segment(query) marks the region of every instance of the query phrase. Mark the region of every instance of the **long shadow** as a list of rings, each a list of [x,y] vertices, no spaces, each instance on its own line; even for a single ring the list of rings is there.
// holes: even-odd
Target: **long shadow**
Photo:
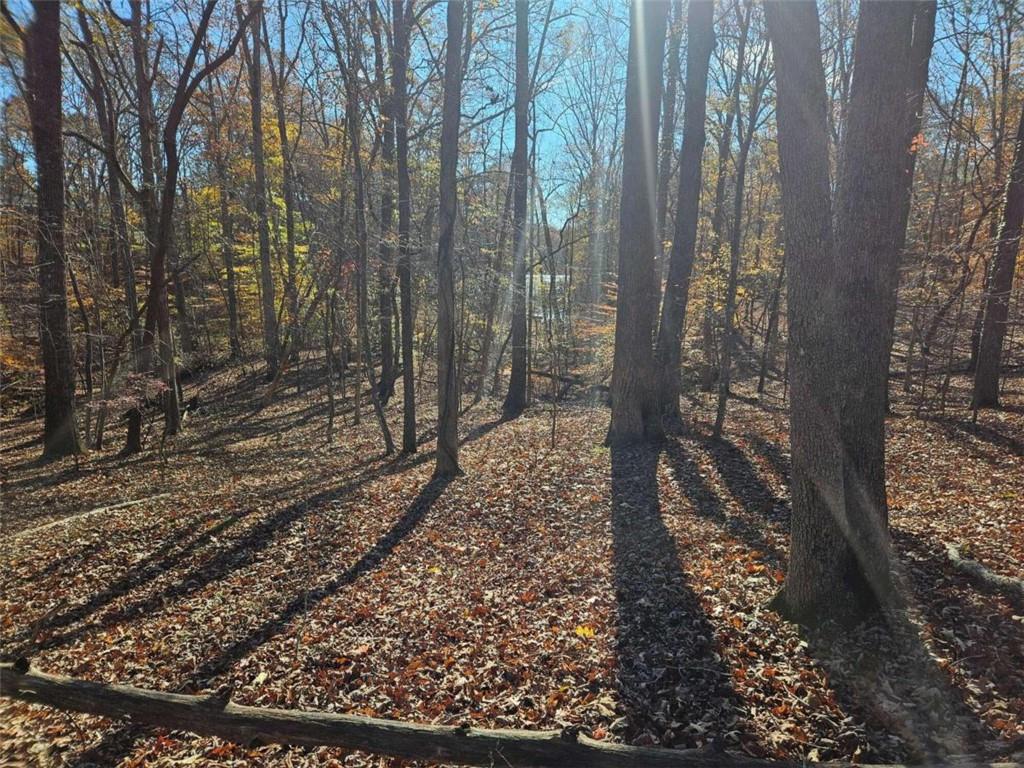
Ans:
[[[426,484],[400,518],[379,538],[375,544],[347,569],[319,587],[293,595],[276,614],[244,637],[230,644],[200,666],[179,686],[178,691],[193,691],[216,684],[217,678],[230,670],[231,666],[286,630],[290,622],[302,613],[309,610],[377,568],[421,522],[444,492],[452,480],[445,478],[435,478]],[[79,757],[79,763],[117,764],[126,757],[133,743],[145,731],[142,726],[126,725],[109,733],[97,744]]]
[[[771,524],[788,525],[789,513],[788,506],[781,501],[763,479],[744,451],[731,442],[721,439],[717,440],[709,438],[703,441],[705,449],[712,458],[719,473],[732,495],[740,501],[749,513],[762,517]]]
[[[22,646],[6,652],[22,655],[67,644],[89,632],[128,622],[160,608],[168,601],[186,597],[254,562],[258,554],[269,546],[277,535],[287,530],[311,510],[337,498],[343,498],[370,482],[417,466],[433,459],[435,452],[418,453],[415,457],[400,457],[381,469],[360,474],[346,484],[327,490],[285,507],[261,521],[245,534],[205,563],[184,574],[168,588],[111,613],[98,622],[87,623],[67,632],[50,635],[34,645],[24,632],[18,639],[25,642]],[[51,632],[84,620],[132,590],[152,580],[177,564],[189,554],[246,513],[239,513],[204,533],[182,550],[162,557],[172,546],[165,545],[153,555],[82,605],[49,619],[35,629],[36,633]],[[463,443],[477,439],[496,427],[500,422],[483,424],[464,439]],[[276,495],[284,496],[293,489],[285,489]]]
[[[790,477],[791,467],[789,458],[777,443],[767,440],[759,434],[753,432],[749,432],[744,435],[745,441],[751,446],[752,450],[765,459],[772,470],[779,479],[788,485]]]
[[[989,444],[1001,451],[1005,451],[1017,456],[1024,456],[1024,440],[1002,432],[991,426],[979,423],[973,423],[969,420],[935,415],[922,416],[923,420],[934,423],[942,427],[948,436],[953,440],[961,444],[966,442],[965,437],[969,435]]]
[[[810,634],[808,650],[828,672],[831,686],[842,710],[866,722],[870,744],[879,752],[861,755],[865,762],[892,761],[892,734],[902,740],[905,762],[941,763],[955,755],[968,755],[985,760],[995,759],[991,748],[999,735],[966,704],[967,692],[952,680],[949,670],[963,664],[989,665],[979,677],[969,676],[996,685],[1000,694],[1010,698],[1019,694],[1024,663],[1024,631],[1008,617],[975,610],[961,599],[965,586],[949,576],[947,567],[936,561],[934,553],[916,537],[894,530],[895,549],[905,554],[904,586],[938,639],[949,647],[942,653],[957,656],[962,638],[969,635],[990,648],[990,652],[971,659],[977,649],[964,649],[961,658],[952,658],[946,670],[941,669],[925,644],[912,612],[892,611],[856,628],[832,633],[827,628]]]
[[[614,558],[614,582],[618,607],[616,646],[619,696],[626,715],[624,738],[627,742],[651,743],[656,737],[665,746],[700,746],[704,742],[721,742],[726,732],[737,728],[728,715],[735,697],[729,673],[716,653],[713,629],[683,571],[675,541],[661,517],[656,473],[659,453],[650,447],[612,447],[611,456],[612,525]],[[686,724],[686,728],[665,727],[672,722]]]
[[[126,594],[163,574],[196,550],[239,521],[248,514],[239,512],[231,515],[185,544],[180,543],[194,532],[191,524],[184,526],[168,538],[156,549],[121,577],[83,603],[71,609],[52,616],[39,624],[25,628],[10,641],[15,646],[6,650],[6,654],[18,656],[64,644],[73,640],[95,627],[87,624],[75,630],[55,635],[49,633],[82,621]],[[109,626],[116,622],[106,619],[98,626]],[[33,639],[41,634],[46,636],[40,642]]]
[[[720,498],[701,474],[700,469],[690,456],[684,446],[675,440],[666,441],[664,450],[676,483],[692,502],[694,513],[698,516],[710,520],[736,538],[742,541],[750,548],[761,552],[764,560],[776,569],[783,568],[785,557],[766,535],[762,527],[738,516],[728,514]],[[734,464],[719,468],[727,485],[735,495],[737,489],[745,492],[751,481],[749,477],[735,478],[727,475]],[[760,514],[764,505],[763,501],[759,504],[752,507]]]

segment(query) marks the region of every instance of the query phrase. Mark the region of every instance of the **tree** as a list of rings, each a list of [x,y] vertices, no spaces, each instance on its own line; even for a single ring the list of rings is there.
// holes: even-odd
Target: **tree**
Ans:
[[[40,295],[40,342],[44,372],[44,412],[43,459],[54,459],[82,452],[76,418],[74,368],[67,302],[67,270],[64,235],[65,192],[63,145],[62,78],[59,3],[33,1],[34,18],[25,31],[16,24],[5,3],[2,7],[4,17],[19,36],[24,50],[24,94],[28,109],[36,166],[37,227],[36,233],[38,276]]]
[[[438,399],[437,453],[434,475],[448,477],[461,473],[458,461],[458,373],[456,369],[455,326],[456,315],[453,264],[457,195],[456,180],[461,102],[462,68],[462,49],[464,0],[449,0],[447,11],[447,47],[444,69],[444,89],[440,157],[438,268],[438,319],[437,323]]]
[[[249,0],[249,11],[257,16],[251,26],[252,42],[251,51],[243,36],[243,51],[248,59],[254,176],[254,186],[253,195],[259,246],[260,277],[264,356],[267,368],[266,378],[269,382],[276,377],[280,363],[279,341],[274,282],[271,264],[267,196],[266,169],[264,146],[262,109],[261,30],[262,3],[257,0]],[[242,19],[242,7],[238,5],[238,17]]]
[[[503,414],[507,418],[518,416],[526,406],[527,394],[527,312],[526,301],[527,243],[526,230],[528,175],[528,119],[530,92],[528,64],[529,48],[529,0],[516,0],[515,83],[515,136],[511,167],[513,203],[513,287],[511,371],[508,391],[503,406]]]
[[[393,0],[392,69],[392,104],[395,139],[398,198],[398,247],[399,251],[398,270],[400,298],[400,315],[403,389],[403,424],[402,453],[413,453],[417,450],[416,435],[415,379],[413,365],[414,343],[412,273],[412,248],[410,243],[412,186],[409,169],[408,98],[409,31],[414,14],[415,0]]]
[[[764,48],[760,55],[756,56],[755,71],[749,87],[748,110],[745,121],[740,108],[740,96],[744,73],[738,70],[734,98],[735,127],[740,146],[737,160],[733,199],[733,216],[729,252],[729,269],[727,281],[718,383],[718,399],[713,433],[716,438],[720,437],[724,424],[731,380],[732,356],[734,346],[736,302],[743,233],[742,219],[744,210],[745,189],[748,161],[753,139],[760,120],[764,93],[771,79],[770,67],[766,66],[768,50]],[[741,21],[743,29],[749,30],[752,8],[748,2],[745,19]]]
[[[677,208],[657,342],[657,354],[660,408],[671,419],[679,419],[680,378],[679,374],[683,325],[696,247],[702,174],[702,160],[706,139],[705,127],[707,82],[711,53],[715,45],[713,0],[690,0],[687,21],[687,57],[683,123],[683,140],[679,158]]]
[[[1022,111],[1015,140],[1013,164],[1006,185],[1002,217],[987,284],[981,335],[974,381],[973,404],[975,408],[998,406],[1000,367],[1011,294],[1024,219],[1024,113]]]
[[[655,193],[659,114],[661,104],[663,56],[669,3],[632,0],[630,7],[630,30],[627,70],[625,128],[623,136],[623,159],[614,358],[611,389],[612,413],[607,442],[613,444],[659,439],[663,433],[652,342],[660,291],[655,272],[655,260],[659,250]]]
[[[925,5],[863,1],[857,27],[848,121],[842,134],[833,230],[829,175],[827,103],[816,5],[772,0],[766,4],[766,17],[775,55],[778,98],[777,109],[780,175],[789,280],[792,479],[793,510],[790,569],[774,605],[796,621],[814,623],[826,617],[855,618],[893,601],[884,479],[884,423],[891,322],[888,312],[895,310],[896,268],[906,223],[904,197],[910,191],[905,155],[911,149],[916,115],[911,115],[915,88],[924,88],[921,67],[914,67],[914,35],[932,34],[922,14],[935,13]]]

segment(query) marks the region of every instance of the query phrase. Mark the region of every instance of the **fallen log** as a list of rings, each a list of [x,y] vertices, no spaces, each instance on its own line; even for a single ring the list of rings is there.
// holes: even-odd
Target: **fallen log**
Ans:
[[[274,743],[301,746],[332,746],[409,759],[483,766],[515,766],[573,768],[710,768],[715,765],[736,768],[796,768],[797,763],[774,762],[707,750],[678,750],[629,746],[590,739],[571,729],[560,731],[534,731],[430,725],[340,714],[250,707],[230,703],[230,695],[183,695],[57,676],[31,671],[23,660],[14,664],[0,663],[0,695],[21,701],[110,718],[124,718],[249,745]],[[988,763],[965,757],[942,765],[978,768],[1024,768],[1016,763]],[[823,763],[834,768],[852,768],[851,764]]]
[[[957,546],[951,543],[946,543],[946,555],[956,569],[968,576],[971,580],[985,588],[1001,591],[1019,603],[1024,604],[1024,580],[1014,578],[995,573],[977,561],[962,556]]]

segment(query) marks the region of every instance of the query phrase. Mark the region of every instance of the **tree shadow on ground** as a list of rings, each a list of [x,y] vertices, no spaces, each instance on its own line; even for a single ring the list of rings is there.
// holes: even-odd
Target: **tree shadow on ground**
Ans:
[[[178,685],[178,691],[192,693],[207,687],[215,686],[234,664],[286,631],[293,621],[362,577],[378,568],[394,550],[422,521],[452,481],[446,478],[434,478],[424,486],[406,510],[371,547],[349,567],[323,584],[296,593],[284,600],[275,614],[241,638],[218,650]],[[145,732],[143,726],[125,725],[108,733],[95,745],[78,757],[79,764],[115,765],[127,756],[135,740]]]
[[[784,568],[785,556],[766,535],[765,528],[771,524],[767,521],[762,522],[766,504],[770,510],[774,508],[774,496],[761,481],[745,457],[740,462],[734,458],[725,463],[726,449],[720,446],[709,450],[718,465],[725,484],[754,517],[754,521],[728,513],[722,500],[708,482],[684,445],[675,439],[665,442],[664,452],[676,483],[680,489],[690,499],[695,515],[711,521],[752,549],[762,552],[764,560],[775,568]]]
[[[973,423],[968,419],[960,419],[955,417],[936,415],[927,415],[920,418],[925,421],[935,424],[943,428],[944,433],[953,441],[962,445],[971,443],[968,437],[974,437],[992,446],[1002,452],[1007,452],[1017,456],[1024,456],[1024,438],[1019,437],[1002,431],[989,424],[980,423]]]
[[[965,630],[991,649],[974,661],[995,667],[967,673],[967,687],[982,679],[979,690],[1001,679],[1008,681],[1004,696],[1019,695],[1024,658],[1019,649],[1024,648],[1024,636],[1008,615],[1001,617],[977,611],[954,584],[958,579],[940,575],[945,569],[928,546],[914,536],[898,529],[893,531],[894,549],[901,554],[897,566],[900,584],[909,608],[889,611],[852,629],[822,628],[808,633],[809,651],[828,672],[831,685],[843,710],[867,722],[869,740],[878,753],[861,756],[866,763],[892,758],[893,751],[902,752],[908,762],[940,763],[960,754],[988,760],[998,755],[997,733],[967,705],[968,690],[950,672],[967,659],[949,658],[950,651],[955,657]],[[926,624],[943,646],[937,656],[934,640],[926,643],[923,632]],[[999,650],[1016,647],[1017,651]]]
[[[656,478],[659,451],[645,446],[611,448],[612,525],[614,558],[614,580],[618,609],[616,645],[620,704],[626,716],[623,737],[629,743],[698,746],[713,742],[726,747],[726,734],[731,732],[730,746],[734,745],[738,726],[730,675],[716,650],[713,629],[682,568],[675,540],[662,519]]]

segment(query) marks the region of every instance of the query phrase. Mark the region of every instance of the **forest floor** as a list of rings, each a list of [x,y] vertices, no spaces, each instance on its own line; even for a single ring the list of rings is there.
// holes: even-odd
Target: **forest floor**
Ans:
[[[916,419],[897,391],[889,424],[888,471],[894,540],[911,607],[841,636],[802,633],[766,608],[786,568],[788,440],[780,388],[758,403],[741,382],[730,408],[724,441],[709,438],[710,400],[689,402],[690,427],[658,449],[606,450],[607,408],[583,403],[559,406],[553,437],[551,404],[542,402],[517,421],[501,423],[496,403],[485,401],[467,410],[461,422],[463,478],[431,482],[433,413],[423,407],[422,452],[410,457],[384,457],[377,425],[367,405],[357,426],[348,402],[328,444],[325,389],[282,389],[270,406],[258,407],[266,388],[254,368],[240,365],[207,372],[188,384],[185,397],[199,400],[181,435],[130,460],[117,456],[123,429],[111,430],[107,448],[81,459],[40,466],[39,420],[9,417],[2,422],[3,551],[0,555],[0,655],[26,655],[43,671],[172,691],[197,692],[232,684],[236,703],[366,714],[419,722],[545,729],[578,725],[595,737],[644,745],[700,747],[774,758],[883,762],[967,753],[995,758],[1024,747],[1024,607],[970,582],[946,559],[947,542],[1001,575],[1020,576],[1024,559],[1024,378],[1010,379],[1003,410],[982,412],[976,425],[964,407]],[[393,761],[335,750],[243,746],[0,700],[0,765],[401,765]],[[955,380],[950,403],[965,403],[967,380]],[[399,396],[388,409],[393,429],[400,430]]]

